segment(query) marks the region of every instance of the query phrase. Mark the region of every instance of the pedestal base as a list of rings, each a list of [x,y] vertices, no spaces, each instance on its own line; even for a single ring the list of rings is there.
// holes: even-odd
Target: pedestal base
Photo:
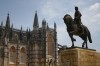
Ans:
[[[100,53],[96,52],[96,50],[92,49],[86,49],[78,47],[73,47],[75,48],[69,48],[61,50],[60,49],[59,58],[59,66],[100,66]]]

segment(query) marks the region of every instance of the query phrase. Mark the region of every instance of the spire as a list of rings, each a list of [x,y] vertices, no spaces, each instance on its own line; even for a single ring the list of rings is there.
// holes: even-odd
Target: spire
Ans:
[[[46,20],[44,18],[42,21],[42,24],[46,24]]]
[[[13,24],[12,24],[9,35],[9,38],[12,39],[13,35]]]
[[[37,12],[36,10],[35,14],[33,27],[34,29],[38,29],[39,28],[38,19]]]
[[[27,33],[28,31],[28,27],[26,31]]]
[[[11,29],[13,29],[13,25],[12,23]]]
[[[3,28],[2,30],[3,25],[3,21],[1,22],[0,31],[0,40],[3,34],[3,30],[2,32]]]
[[[22,31],[22,25],[21,27],[21,33]]]
[[[45,29],[46,29],[46,20],[44,18],[42,21],[42,28]]]
[[[47,30],[49,30],[49,27],[47,22]]]
[[[30,40],[31,35],[30,31],[30,27],[28,30],[28,27],[26,31],[27,41]]]
[[[1,23],[1,27],[3,27],[3,20]]]
[[[27,40],[27,42],[29,38],[27,37],[29,37],[28,34],[28,27],[26,31]]]
[[[54,21],[54,29],[56,29],[56,23]]]
[[[30,29],[29,27],[29,31],[30,33]]]
[[[5,25],[7,32],[10,28],[10,23],[9,12],[7,18],[6,23],[6,27]]]
[[[23,36],[22,30],[22,26],[21,25],[21,29],[19,33],[19,39],[22,40]]]

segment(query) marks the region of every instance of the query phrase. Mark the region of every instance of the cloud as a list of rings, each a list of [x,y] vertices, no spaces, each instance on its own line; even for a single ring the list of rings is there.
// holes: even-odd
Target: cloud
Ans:
[[[43,6],[41,7],[41,11],[42,15],[48,17],[46,19],[49,21],[53,19],[60,18],[61,18],[64,12],[66,12],[67,14],[68,10],[67,6],[65,6],[65,1],[51,0],[47,0]]]
[[[51,1],[47,1],[43,6],[41,11],[43,15],[48,17],[47,20],[50,19],[51,19],[58,15],[58,13],[57,12],[55,7],[54,9],[54,5]]]
[[[66,27],[65,27],[61,25],[58,27],[57,28],[57,33],[58,43],[61,43],[59,44],[64,45],[71,46],[71,44],[70,41],[71,43],[70,37],[69,37],[67,32]]]
[[[82,15],[82,20],[83,24],[85,24],[90,30],[92,34],[93,35],[97,34],[98,31],[100,31],[99,26],[100,28],[100,21],[99,23],[100,19],[100,11],[99,13],[100,9],[100,3],[95,3],[93,4],[92,4],[88,6],[83,9],[82,13],[83,17]]]
[[[93,4],[91,7],[90,5],[90,10],[94,10],[95,11],[99,9],[100,7],[100,3],[97,3]]]
[[[100,13],[99,13],[95,15],[94,18],[100,18]]]
[[[79,6],[80,11],[82,14],[82,20],[83,24],[87,26],[89,29],[91,33],[93,39],[98,39],[94,36],[97,35],[99,32],[100,34],[100,28],[99,30],[100,24],[100,11],[99,13],[100,9],[100,3],[95,3],[95,1],[93,5],[93,3],[88,4],[90,1],[87,2],[83,0],[82,1],[78,0],[74,1],[65,1],[61,0],[63,1],[51,0],[47,0],[49,1],[46,1],[41,10],[43,16],[47,17],[46,19],[50,26],[50,24],[54,19],[57,24],[57,31],[58,43],[64,45],[64,44],[68,46],[72,46],[70,45],[72,44],[69,36],[66,30],[66,28],[65,24],[64,24],[62,19],[63,17],[66,13],[71,15],[73,18],[74,12],[74,6],[77,5]],[[81,46],[81,45],[83,41],[83,39],[82,41],[79,37],[73,36],[75,37],[77,41],[75,43],[76,46]],[[93,40],[94,43],[92,43],[97,45],[96,41],[97,42],[98,42],[97,40]]]

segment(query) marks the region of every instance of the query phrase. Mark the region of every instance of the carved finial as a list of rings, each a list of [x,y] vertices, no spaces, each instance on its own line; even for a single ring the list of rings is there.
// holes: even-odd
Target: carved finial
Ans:
[[[47,29],[49,29],[48,22],[47,24]]]
[[[12,29],[13,27],[13,22],[11,27]]]
[[[22,25],[21,27],[21,32],[22,30]]]
[[[8,15],[9,17],[9,12]]]
[[[37,30],[39,27],[38,19],[37,12],[38,11],[36,11],[34,19],[33,28],[33,30]]]
[[[2,20],[1,25],[3,28],[3,22]]]
[[[54,21],[54,27],[56,30],[56,23]]]
[[[34,12],[37,13],[37,10]]]

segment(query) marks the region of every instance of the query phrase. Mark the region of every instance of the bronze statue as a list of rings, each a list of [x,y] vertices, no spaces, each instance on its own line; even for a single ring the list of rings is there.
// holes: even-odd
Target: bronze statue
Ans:
[[[66,24],[67,28],[67,31],[71,39],[72,43],[72,47],[74,47],[74,43],[75,39],[73,38],[73,34],[74,35],[78,36],[84,40],[83,44],[82,45],[83,49],[84,47],[85,43],[86,44],[86,48],[88,48],[87,43],[87,38],[88,38],[90,43],[92,43],[91,35],[87,27],[83,25],[81,25],[83,29],[83,31],[79,31],[78,27],[79,27],[73,20],[71,16],[68,14],[66,14],[63,19],[65,24]]]
[[[77,25],[80,31],[83,30],[81,26],[82,25],[81,18],[82,15],[79,10],[77,6],[75,8],[74,21]]]

